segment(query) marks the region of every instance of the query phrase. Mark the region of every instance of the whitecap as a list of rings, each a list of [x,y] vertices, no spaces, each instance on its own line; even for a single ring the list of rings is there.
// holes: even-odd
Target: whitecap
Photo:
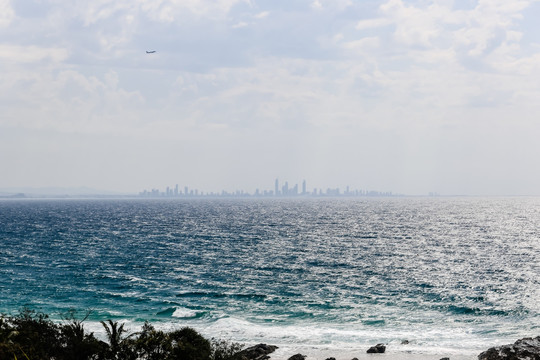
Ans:
[[[173,311],[172,317],[181,318],[191,318],[197,316],[198,313],[196,311],[189,309],[185,308],[177,307],[174,312]]]

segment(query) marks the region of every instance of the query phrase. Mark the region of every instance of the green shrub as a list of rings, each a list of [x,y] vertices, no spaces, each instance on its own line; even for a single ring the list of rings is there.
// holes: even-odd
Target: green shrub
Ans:
[[[27,358],[34,359],[49,359],[58,358],[61,352],[61,347],[59,335],[59,326],[53,323],[46,314],[36,312],[27,308],[23,308],[18,315],[6,319],[13,330],[9,338],[8,344],[12,342],[14,349],[14,354],[19,359],[23,359]]]
[[[130,341],[131,346],[134,350],[137,356],[136,359],[147,360],[159,360],[166,359],[171,354],[171,344],[167,334],[162,331],[157,331],[152,325],[147,322],[145,322],[138,336]]]
[[[24,308],[17,316],[0,315],[0,359],[39,360],[240,360],[239,352],[243,346],[239,344],[213,339],[209,341],[192,328],[186,327],[170,332],[164,332],[156,329],[146,321],[140,332],[129,335],[123,324],[109,320],[105,322],[101,322],[106,332],[108,343],[98,340],[93,334],[86,331],[83,324],[88,317],[89,313],[81,320],[76,319],[73,313],[61,324],[55,324],[45,314]]]
[[[241,344],[222,340],[215,339],[211,339],[211,345],[212,349],[211,360],[241,360],[241,356],[239,354],[243,347]]]
[[[171,341],[172,347],[170,360],[209,360],[212,352],[212,350],[210,342],[192,328],[185,327],[181,329],[171,332],[168,336]]]

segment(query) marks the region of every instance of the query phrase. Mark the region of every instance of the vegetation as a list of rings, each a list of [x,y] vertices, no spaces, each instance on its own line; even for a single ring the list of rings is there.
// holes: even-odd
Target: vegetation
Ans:
[[[240,344],[205,338],[192,328],[186,327],[169,332],[157,330],[148,322],[144,324],[140,332],[129,334],[122,324],[110,320],[101,322],[105,330],[107,342],[102,341],[84,329],[83,323],[88,318],[89,314],[79,321],[72,313],[60,324],[52,322],[46,314],[36,312],[25,308],[18,315],[10,316],[4,315],[0,316],[0,359],[29,360],[211,360],[241,360],[239,353],[242,347]]]

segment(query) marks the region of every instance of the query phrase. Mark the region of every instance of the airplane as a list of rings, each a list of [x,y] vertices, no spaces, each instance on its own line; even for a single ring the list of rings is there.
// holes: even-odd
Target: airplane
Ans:
[[[151,51],[146,51],[147,54],[155,53],[157,51],[153,50]]]

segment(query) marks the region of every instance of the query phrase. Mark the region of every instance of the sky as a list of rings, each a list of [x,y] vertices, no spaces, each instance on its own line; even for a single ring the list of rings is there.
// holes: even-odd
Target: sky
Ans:
[[[540,21],[539,0],[115,0],[0,0],[0,188],[27,187],[89,187],[111,191],[134,192],[179,184],[204,191],[273,189],[275,178],[294,184],[306,179],[308,189],[333,187],[363,189],[417,195],[437,192],[443,195],[540,195]]]

